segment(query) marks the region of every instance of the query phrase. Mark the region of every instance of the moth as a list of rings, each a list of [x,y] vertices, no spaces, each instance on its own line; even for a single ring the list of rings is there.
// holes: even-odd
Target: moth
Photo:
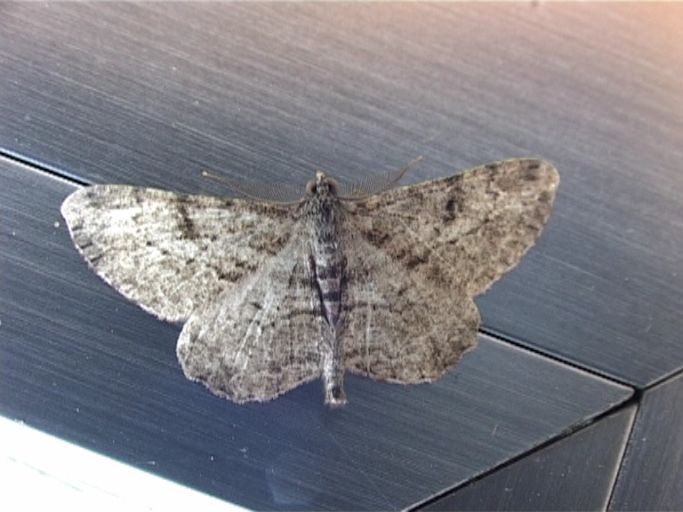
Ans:
[[[322,378],[326,403],[333,406],[347,402],[342,382],[346,371],[388,382],[410,384],[434,381],[449,371],[476,342],[480,318],[474,299],[519,262],[538,237],[551,212],[560,176],[550,163],[536,159],[510,159],[477,167],[446,178],[385,190],[387,179],[360,187],[347,187],[318,171],[298,201],[287,203],[193,195],[122,185],[96,185],[73,192],[60,208],[76,247],[95,272],[127,298],[164,321],[184,323],[177,345],[177,355],[186,377],[204,384],[211,392],[238,403],[270,400],[308,381]]]

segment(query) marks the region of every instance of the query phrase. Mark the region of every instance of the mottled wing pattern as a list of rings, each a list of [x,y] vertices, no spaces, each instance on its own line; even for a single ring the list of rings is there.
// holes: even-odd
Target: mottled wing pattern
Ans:
[[[162,319],[170,321],[184,321],[199,306],[214,298],[248,274],[261,267],[288,243],[292,222],[290,208],[271,204],[193,195],[185,195],[153,189],[114,185],[98,185],[78,190],[66,199],[62,206],[62,213],[67,222],[74,242],[86,260],[103,279],[128,298]]]
[[[269,400],[321,375],[322,343],[329,339],[329,329],[322,313],[321,306],[314,288],[311,267],[299,242],[293,241],[281,254],[279,258],[271,260],[262,271],[247,278],[237,290],[226,291],[204,308],[196,311],[184,326],[178,342],[178,357],[188,378],[204,383],[213,392],[237,402]]]
[[[533,159],[513,159],[478,167],[451,177],[399,188],[359,201],[346,203],[350,230],[355,230],[375,248],[385,253],[415,281],[450,292],[454,297],[462,293],[470,297],[480,294],[517,263],[538,237],[550,214],[559,178],[553,166],[545,161]]]
[[[343,246],[347,247],[347,270],[342,309],[343,324],[340,330],[340,342],[343,348],[345,367],[350,371],[382,380],[407,384],[435,380],[457,363],[467,349],[475,346],[479,322],[479,313],[471,297],[431,286],[380,249],[373,246],[352,231],[347,231],[342,240]]]

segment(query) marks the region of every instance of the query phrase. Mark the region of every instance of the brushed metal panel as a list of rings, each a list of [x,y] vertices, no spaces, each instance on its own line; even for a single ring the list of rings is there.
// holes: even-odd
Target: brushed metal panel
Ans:
[[[530,510],[547,511],[578,510],[605,510],[607,506],[636,410],[636,406],[628,406],[558,441],[528,455],[425,506],[423,510]]]
[[[629,510],[683,510],[683,504],[683,423],[683,375],[680,374],[646,391],[642,398],[642,404],[638,413],[609,509],[614,511]]]

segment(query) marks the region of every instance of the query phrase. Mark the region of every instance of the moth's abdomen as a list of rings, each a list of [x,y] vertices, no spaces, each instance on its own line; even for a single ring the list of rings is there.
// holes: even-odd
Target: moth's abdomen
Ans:
[[[335,327],[339,319],[340,310],[341,294],[342,272],[343,272],[341,255],[337,253],[337,249],[336,244],[325,244],[322,246],[318,246],[316,253],[313,257],[313,263],[315,271],[315,278],[319,293],[321,304],[327,320],[331,327]]]
[[[307,205],[308,213],[312,228],[311,259],[312,274],[314,278],[322,310],[329,325],[334,329],[339,321],[343,276],[343,257],[340,246],[338,229],[342,219],[338,200],[332,194],[318,191]]]

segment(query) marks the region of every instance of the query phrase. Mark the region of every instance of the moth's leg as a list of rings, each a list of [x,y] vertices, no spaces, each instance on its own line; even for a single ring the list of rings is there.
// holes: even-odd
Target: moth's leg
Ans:
[[[325,404],[332,406],[340,406],[346,403],[346,397],[343,386],[344,366],[342,349],[339,337],[335,331],[331,330],[322,344],[322,348],[324,352],[322,355],[323,369],[323,379],[325,391]]]

